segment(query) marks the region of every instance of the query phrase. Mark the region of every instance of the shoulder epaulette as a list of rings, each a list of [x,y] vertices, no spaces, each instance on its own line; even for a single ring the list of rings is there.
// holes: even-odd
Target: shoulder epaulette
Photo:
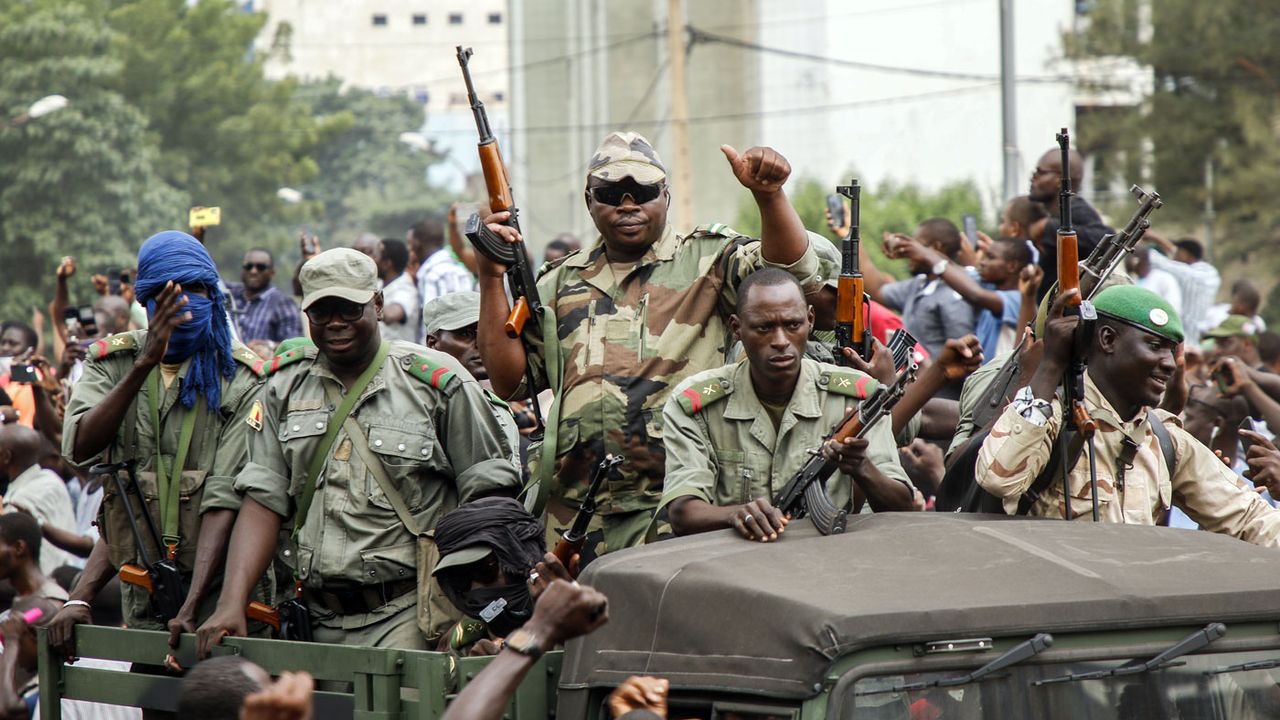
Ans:
[[[460,651],[480,640],[489,637],[487,627],[481,622],[477,620],[466,618],[456,624],[450,635],[449,645],[454,651]]]
[[[849,368],[842,368],[834,370],[824,370],[820,375],[818,381],[819,386],[831,392],[861,399],[867,398],[880,384],[868,374]]]
[[[541,279],[544,275],[565,263],[569,258],[586,251],[580,248],[580,249],[572,251],[564,256],[553,261],[548,262],[544,261],[539,267],[535,275],[536,279]]]
[[[688,237],[714,237],[729,238],[739,236],[740,234],[727,225],[722,223],[710,223],[695,227]]]
[[[262,370],[260,366],[262,358],[252,351],[242,345],[235,345],[232,351],[232,355],[235,360],[249,368],[255,375],[262,376]]]
[[[442,390],[457,375],[451,369],[444,365],[438,363],[423,355],[415,354],[409,358],[407,369],[411,375],[429,384],[434,388]]]
[[[92,344],[87,351],[87,357],[96,360],[101,360],[114,353],[126,350],[135,350],[138,346],[137,338],[130,332],[111,335]]]
[[[255,358],[251,367],[259,376],[268,376],[276,372],[281,368],[314,355],[317,347],[309,339],[303,342],[297,342],[282,351],[278,350],[271,358]]]
[[[693,382],[679,393],[678,402],[688,415],[695,415],[708,405],[712,404],[729,396],[732,391],[732,384],[729,379],[713,376],[701,381]]]
[[[486,397],[492,405],[505,409],[510,410],[510,404],[502,399],[491,391],[486,389],[484,392]]]

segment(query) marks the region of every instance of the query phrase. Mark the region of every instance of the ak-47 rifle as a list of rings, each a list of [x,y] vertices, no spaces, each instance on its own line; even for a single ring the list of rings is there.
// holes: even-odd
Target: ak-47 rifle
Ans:
[[[859,225],[860,211],[860,187],[857,179],[853,179],[849,186],[836,186],[837,193],[851,199],[849,235],[842,239],[841,254],[841,270],[838,280],[836,314],[836,361],[844,366],[852,363],[844,356],[843,349],[850,346],[858,356],[866,361],[870,361],[872,352],[872,338],[869,328],[868,314],[870,301],[864,290],[864,279],[859,267],[860,235]]]
[[[275,607],[253,600],[246,606],[245,614],[248,619],[259,621],[271,627],[276,638],[286,640],[308,642],[313,640],[311,624],[310,611],[301,599],[301,582],[297,581],[295,588],[295,597],[284,601],[279,606]]]
[[[467,220],[465,234],[477,251],[492,261],[507,267],[506,276],[513,304],[505,324],[506,335],[514,339],[522,337],[530,320],[539,317],[544,309],[537,291],[536,281],[523,242],[518,246],[510,244],[488,229],[476,213]],[[469,71],[469,59],[473,53],[471,49],[457,46],[456,51],[479,136],[478,153],[488,196],[488,203],[491,213],[508,212],[510,217],[503,223],[519,232],[518,210],[515,205],[507,172],[483,105],[476,92]],[[544,427],[531,363],[526,368],[531,407],[537,423],[531,439],[541,439]]]
[[[145,498],[137,482],[135,461],[130,461],[108,464],[96,464],[89,469],[90,475],[108,475],[112,477],[126,514],[143,567],[129,563],[120,566],[118,575],[121,582],[139,587],[149,594],[153,614],[164,623],[177,616],[185,600],[186,592],[175,558],[166,555],[163,542],[147,507]],[[144,519],[157,551],[156,559],[152,561],[138,523],[129,491],[131,486],[139,504],[139,511]],[[120,470],[125,470],[129,479],[128,487],[120,476]]]
[[[1066,301],[1067,312],[1078,316],[1069,366],[1062,383],[1064,420],[1064,429],[1077,433],[1088,442],[1093,521],[1099,521],[1096,466],[1093,437],[1097,424],[1090,416],[1084,403],[1084,376],[1088,346],[1091,341],[1097,316],[1091,303],[1082,299],[1080,266],[1078,258],[1078,243],[1071,216],[1071,199],[1073,195],[1068,169],[1070,138],[1066,127],[1056,137],[1061,153],[1060,226],[1057,233],[1059,292],[1066,293],[1075,290],[1078,295]],[[1057,445],[1062,458],[1060,465],[1062,475],[1065,519],[1071,520],[1070,462],[1068,458],[1068,444],[1061,436]]]
[[[1107,235],[1102,239],[1082,264],[1080,280],[1082,299],[1089,300],[1098,292],[1105,281],[1128,254],[1132,253],[1150,226],[1149,216],[1153,211],[1162,207],[1163,203],[1158,193],[1145,191],[1136,184],[1131,186],[1130,191],[1138,200],[1139,208],[1121,230]]]
[[[794,518],[809,515],[815,526],[823,535],[842,534],[846,528],[848,510],[835,506],[826,494],[825,482],[839,469],[837,464],[816,452],[775,497],[773,504],[779,511]],[[823,440],[824,445],[829,439],[841,443],[850,438],[862,438],[883,418],[890,414],[894,406],[903,395],[907,385],[914,380],[917,367],[914,361],[909,361],[890,386],[879,385],[873,393],[845,416]]]
[[[608,454],[596,467],[578,511],[570,527],[563,532],[562,536],[553,549],[553,553],[570,573],[576,576],[577,572],[570,566],[574,554],[580,554],[584,546],[588,528],[597,508],[596,498],[604,480],[612,468],[624,462],[625,457]]]

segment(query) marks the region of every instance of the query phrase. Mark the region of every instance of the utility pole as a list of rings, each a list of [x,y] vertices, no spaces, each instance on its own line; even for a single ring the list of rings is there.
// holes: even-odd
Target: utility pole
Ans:
[[[670,76],[670,95],[671,121],[674,156],[671,166],[674,188],[674,211],[673,226],[682,231],[690,227],[694,220],[694,190],[691,170],[686,83],[685,11],[684,0],[668,0],[668,44]]]
[[[999,0],[1000,14],[1001,88],[1003,165],[1003,188],[1005,201],[1019,194],[1018,184],[1019,180],[1017,136],[1016,127],[1016,79],[1014,45],[1014,0]]]

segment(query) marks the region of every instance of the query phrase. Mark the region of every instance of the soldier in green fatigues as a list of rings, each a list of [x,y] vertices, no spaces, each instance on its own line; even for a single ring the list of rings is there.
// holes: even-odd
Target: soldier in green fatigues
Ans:
[[[817,261],[809,236],[781,188],[791,171],[786,159],[770,148],[752,148],[742,155],[726,145],[722,148],[738,181],[752,193],[761,214],[761,240],[744,237],[721,224],[702,226],[682,236],[667,224],[670,198],[665,170],[653,147],[637,133],[610,133],[589,163],[585,201],[601,239],[551,266],[538,281],[538,292],[547,309],[534,333],[526,333],[527,346],[503,333],[508,310],[501,266],[480,258],[481,317],[478,341],[496,393],[510,399],[526,394],[526,360],[533,369],[535,386],[555,390],[544,444],[530,454],[539,493],[546,497],[548,538],[569,523],[581,501],[593,467],[609,453],[627,459],[607,476],[582,558],[584,565],[597,555],[643,542],[662,495],[665,462],[661,410],[672,389],[692,374],[723,365],[729,340],[727,326],[741,280],[761,266],[781,267],[808,284],[817,273]],[[512,229],[497,224],[508,217],[501,213],[487,219],[490,228],[512,242],[519,238]]]
[[[230,337],[215,265],[197,240],[180,232],[165,232],[150,238],[140,250],[136,297],[148,308],[151,329],[110,336],[89,346],[84,376],[76,383],[65,412],[62,453],[81,468],[103,462],[135,461],[138,485],[147,499],[147,510],[162,538],[159,549],[141,515],[137,520],[145,547],[139,552],[124,503],[140,516],[142,507],[133,491],[122,499],[115,481],[106,481],[99,525],[102,531],[69,602],[51,623],[52,641],[72,655],[73,625],[90,622],[89,603],[123,564],[144,565],[143,554],[153,563],[168,556],[177,566],[188,591],[180,612],[167,626],[157,618],[146,589],[122,582],[122,611],[129,627],[174,632],[189,632],[212,612],[227,539],[240,502],[231,485],[245,463],[261,381],[253,369],[259,357]],[[269,597],[269,584],[261,571],[251,579],[256,599]],[[119,476],[128,487],[129,472],[120,469]]]
[[[803,349],[812,327],[813,313],[794,278],[781,271],[766,268],[744,281],[730,326],[745,348],[746,360],[691,376],[672,393],[664,408],[665,441],[667,446],[664,500],[669,506],[672,529],[682,535],[729,527],[752,540],[775,540],[787,522],[770,500],[809,459],[809,451],[821,446],[823,454],[839,463],[841,472],[829,482],[828,491],[837,507],[853,500],[856,509],[864,496],[873,510],[912,510],[914,489],[900,464],[887,417],[876,424],[865,438],[823,444],[822,440],[853,406],[876,388],[877,380],[859,371],[804,359]]]
[[[269,564],[281,526],[293,530],[289,553],[311,617],[314,640],[322,642],[428,650],[454,620],[429,573],[436,559],[430,532],[442,514],[461,503],[488,494],[515,494],[520,478],[512,459],[516,440],[513,425],[499,425],[491,400],[461,364],[448,355],[402,341],[379,341],[378,326],[382,303],[374,263],[364,254],[344,248],[327,251],[305,262],[299,274],[314,347],[278,363],[264,390],[262,427],[250,440],[250,461],[236,479],[235,487],[245,498],[229,546],[240,562],[229,570],[216,613],[199,629],[201,654],[225,635],[244,633],[243,607],[251,581]]]

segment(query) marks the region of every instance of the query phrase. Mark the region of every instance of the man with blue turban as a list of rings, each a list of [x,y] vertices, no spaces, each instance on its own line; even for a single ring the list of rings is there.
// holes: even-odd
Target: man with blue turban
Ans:
[[[100,523],[101,535],[69,600],[52,622],[52,640],[73,657],[73,627],[90,621],[89,604],[111,577],[127,564],[151,571],[162,561],[176,566],[185,598],[176,614],[139,584],[121,583],[124,622],[132,628],[172,631],[175,642],[180,632],[190,632],[213,611],[228,538],[240,503],[232,482],[247,460],[248,436],[261,429],[259,358],[231,337],[216,266],[201,243],[183,232],[165,231],[148,238],[139,252],[135,294],[148,316],[148,329],[113,335],[90,345],[83,378],[77,383],[66,408],[63,432],[63,454],[81,468],[100,463],[132,463],[135,467],[114,469],[121,482],[105,481]],[[130,485],[132,474],[146,501],[145,514],[137,492]],[[268,580],[261,579],[258,592],[269,592]],[[153,584],[163,578],[151,572]]]

